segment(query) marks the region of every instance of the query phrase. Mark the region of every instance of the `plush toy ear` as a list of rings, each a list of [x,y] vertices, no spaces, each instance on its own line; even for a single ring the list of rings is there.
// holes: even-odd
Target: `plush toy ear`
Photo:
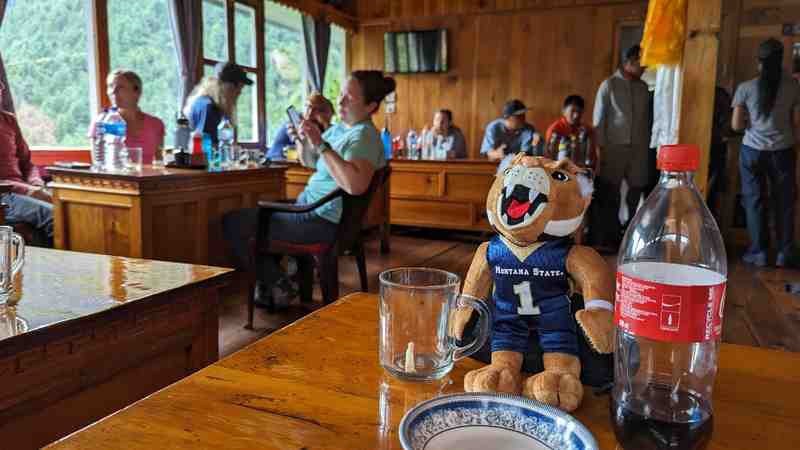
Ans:
[[[584,198],[591,198],[594,188],[593,180],[591,177],[591,173],[579,172],[575,176],[580,189],[581,196]]]

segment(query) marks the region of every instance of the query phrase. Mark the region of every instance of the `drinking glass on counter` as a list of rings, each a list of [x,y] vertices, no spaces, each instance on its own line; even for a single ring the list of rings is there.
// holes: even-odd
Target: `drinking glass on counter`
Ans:
[[[298,159],[298,151],[296,146],[292,145],[293,146],[288,146],[284,147],[284,153],[286,160],[291,161],[297,161]]]
[[[251,154],[249,150],[245,148],[242,148],[239,144],[234,144],[234,148],[235,162],[236,168],[241,169],[245,169],[249,167],[250,163]]]
[[[175,161],[175,157],[176,149],[172,147],[168,147],[163,149],[163,162],[165,166],[174,162]]]
[[[162,168],[166,165],[165,158],[165,151],[162,146],[158,145],[155,150],[151,164],[153,168]]]
[[[126,147],[121,150],[120,160],[122,164],[122,168],[124,171],[137,172],[141,172],[143,167],[142,156],[142,147]]]
[[[251,149],[248,149],[249,157],[249,162],[248,167],[253,168],[257,168],[262,166],[266,162],[266,158],[265,154],[262,150],[255,148]]]

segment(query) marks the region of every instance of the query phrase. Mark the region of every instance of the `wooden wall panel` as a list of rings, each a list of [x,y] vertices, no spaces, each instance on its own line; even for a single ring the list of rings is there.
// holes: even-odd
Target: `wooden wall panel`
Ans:
[[[602,80],[612,73],[615,30],[619,23],[633,19],[643,21],[646,11],[646,1],[542,0],[419,0],[357,1],[362,26],[351,39],[351,69],[381,69],[383,65],[383,34],[388,31],[447,28],[449,36],[449,72],[441,74],[394,75],[397,82],[397,112],[387,117],[393,134],[405,134],[409,128],[419,129],[431,123],[433,113],[441,107],[453,110],[455,123],[465,132],[469,157],[477,157],[486,124],[499,116],[503,105],[509,98],[520,98],[532,109],[527,118],[542,131],[559,116],[563,97],[576,92],[587,99],[587,115],[590,116],[596,90]],[[387,119],[380,115],[375,123],[382,127]]]

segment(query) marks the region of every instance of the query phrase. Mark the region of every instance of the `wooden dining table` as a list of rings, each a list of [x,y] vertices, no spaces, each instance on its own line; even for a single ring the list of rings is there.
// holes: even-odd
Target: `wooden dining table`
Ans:
[[[0,305],[0,449],[36,449],[92,423],[218,360],[219,291],[231,281],[232,269],[26,247],[23,268],[13,277],[13,289]]]
[[[399,449],[398,424],[405,412],[421,401],[445,393],[461,392],[464,373],[482,364],[469,358],[458,362],[450,375],[435,383],[402,382],[385,374],[378,361],[378,296],[359,293],[348,296],[288,326],[234,354],[117,413],[48,447],[52,449],[182,449],[186,448],[245,449]],[[723,344],[714,395],[715,421],[710,450],[763,450],[800,448],[799,354],[757,348]],[[587,388],[581,407],[573,414],[594,434],[602,449],[614,449],[617,445],[610,424],[608,395],[596,395]]]

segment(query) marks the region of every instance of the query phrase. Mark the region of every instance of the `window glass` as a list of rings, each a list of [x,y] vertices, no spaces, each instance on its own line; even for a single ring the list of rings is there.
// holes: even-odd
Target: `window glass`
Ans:
[[[93,111],[90,105],[90,69],[88,39],[88,2],[81,0],[57,0],[45,1],[13,0],[6,2],[6,10],[0,34],[0,47],[18,120],[28,144],[32,146],[88,146],[87,132]]]
[[[331,37],[325,79],[325,84],[323,88],[324,94],[335,106],[346,75],[345,65],[346,51],[345,31],[340,27],[332,24]]]
[[[301,111],[305,99],[306,91],[304,72],[304,48],[302,32],[301,17],[299,12],[270,1],[265,1],[265,45],[266,77],[265,82],[267,122],[268,126],[267,143],[271,143],[280,126],[287,120],[286,113],[288,106],[293,105]]]
[[[238,135],[237,136],[239,142],[258,142],[257,112],[256,83],[256,76],[248,73],[248,77],[255,82],[251,85],[245,85],[237,101],[237,107],[236,118]]]
[[[173,137],[175,117],[179,107],[179,85],[178,66],[172,33],[170,27],[167,0],[138,0],[134,6],[129,0],[108,0],[108,10],[110,58],[110,70],[119,69],[132,70],[138,74],[143,83],[139,106],[142,111],[159,118],[164,122],[167,132],[164,144],[171,145],[174,141]]]
[[[206,58],[218,61],[223,61],[228,59],[227,44],[227,16],[224,0],[203,0],[202,10],[203,22],[203,45],[204,49],[203,53]]]
[[[235,22],[234,27],[236,35],[235,38],[236,63],[243,66],[256,67],[256,47],[255,12],[255,8],[237,3],[235,7]]]

